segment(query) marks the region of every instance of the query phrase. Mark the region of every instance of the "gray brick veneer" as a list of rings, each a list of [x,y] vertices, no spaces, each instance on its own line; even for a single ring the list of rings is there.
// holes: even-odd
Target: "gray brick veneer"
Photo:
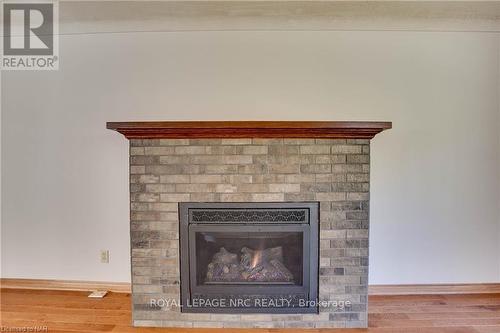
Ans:
[[[367,327],[367,305],[369,189],[369,140],[319,139],[148,139],[144,140],[130,140],[130,177],[133,322],[135,326],[190,327],[297,327],[302,328]],[[179,299],[179,239],[178,203],[183,201],[200,202],[262,202],[285,201],[320,201],[320,265],[319,290],[320,300],[349,301],[352,305],[343,308],[321,307],[319,314],[272,314],[211,314],[181,313],[177,306],[150,307],[150,299]]]

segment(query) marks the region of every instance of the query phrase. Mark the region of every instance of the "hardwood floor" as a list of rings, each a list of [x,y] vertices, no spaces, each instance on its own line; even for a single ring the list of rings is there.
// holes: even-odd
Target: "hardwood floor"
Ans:
[[[49,332],[136,332],[145,333],[152,332],[185,333],[198,332],[213,333],[220,332],[222,329],[172,329],[134,328],[130,327],[130,294],[111,293],[103,299],[87,299],[88,292],[39,290],[1,289],[1,333],[8,327],[46,326]],[[330,332],[424,333],[500,333],[500,294],[478,294],[476,295],[429,295],[407,296],[370,296],[369,329],[309,330],[309,332]],[[228,329],[227,332],[251,333],[264,333],[301,332],[296,329],[260,329],[256,330],[242,329]]]

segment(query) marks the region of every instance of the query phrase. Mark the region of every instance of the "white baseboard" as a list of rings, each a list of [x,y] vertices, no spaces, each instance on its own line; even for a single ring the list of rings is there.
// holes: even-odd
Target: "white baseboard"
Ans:
[[[369,285],[369,295],[413,295],[436,294],[477,294],[496,293],[500,293],[500,283],[479,283],[475,284],[425,284],[391,285]]]
[[[50,290],[65,290],[82,291],[105,290],[121,293],[131,293],[131,284],[127,282],[104,282],[88,281],[66,280],[55,280],[33,279],[2,278],[0,281],[0,287],[8,289],[27,289]]]

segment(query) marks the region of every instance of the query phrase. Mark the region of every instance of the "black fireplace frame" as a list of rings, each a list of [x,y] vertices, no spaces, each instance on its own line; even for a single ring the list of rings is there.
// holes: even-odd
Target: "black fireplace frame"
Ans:
[[[180,242],[180,273],[182,312],[197,313],[318,313],[317,302],[318,297],[319,255],[319,202],[282,202],[260,203],[255,202],[219,203],[184,202],[179,204]],[[191,257],[195,252],[195,244],[194,239],[195,233],[203,231],[232,232],[275,232],[284,231],[301,232],[303,240],[302,253],[303,265],[302,285],[268,285],[264,284],[250,285],[237,283],[222,285],[200,286],[196,284],[196,264]],[[253,295],[306,295],[307,306],[293,307],[200,307],[186,306],[193,303],[193,295],[201,294],[206,295],[216,295],[226,293],[230,294]],[[251,214],[257,212],[255,216]]]

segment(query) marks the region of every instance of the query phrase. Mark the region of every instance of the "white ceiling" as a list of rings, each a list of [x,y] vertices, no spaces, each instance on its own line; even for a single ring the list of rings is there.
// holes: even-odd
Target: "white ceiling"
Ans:
[[[485,2],[473,1],[466,2],[444,1],[363,1],[209,1],[72,1],[60,1],[60,33],[65,34],[140,31],[197,31],[220,30],[386,30],[419,31],[475,31],[500,32],[500,2],[496,1]]]

